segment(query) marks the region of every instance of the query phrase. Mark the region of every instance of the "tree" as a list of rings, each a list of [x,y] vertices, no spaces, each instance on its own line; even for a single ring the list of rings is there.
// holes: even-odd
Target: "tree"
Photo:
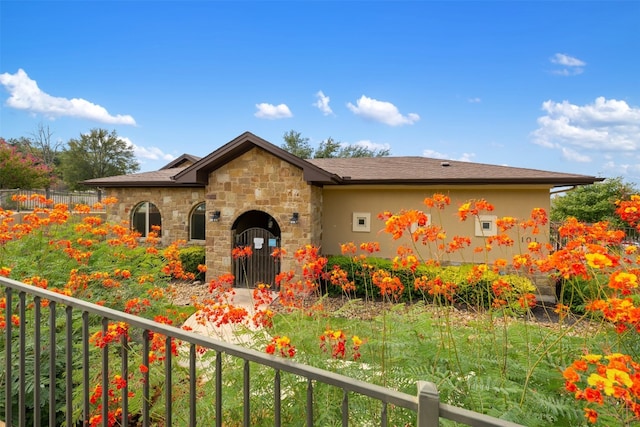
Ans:
[[[313,150],[309,143],[309,138],[302,137],[301,133],[291,130],[284,134],[283,138],[285,142],[281,147],[292,154],[303,159],[307,159],[312,157]]]
[[[367,157],[384,157],[390,154],[390,149],[382,149],[378,150],[374,149],[370,149],[364,146],[352,144],[353,145],[346,145],[335,141],[330,137],[325,141],[321,142],[314,154],[314,158],[344,158]]]
[[[563,221],[570,217],[574,217],[580,221],[588,223],[593,223],[601,221],[608,221],[614,228],[623,228],[627,226],[615,214],[616,200],[625,200],[637,191],[632,184],[625,183],[621,177],[616,177],[597,183],[578,187],[561,196],[552,199],[550,217],[552,221]]]
[[[81,182],[85,180],[132,173],[139,170],[139,164],[135,158],[133,147],[124,140],[119,138],[115,130],[110,133],[103,129],[93,129],[87,134],[81,134],[80,139],[70,139],[66,150],[62,151],[60,168],[62,172],[64,181],[73,189],[82,188]]]
[[[48,125],[45,127],[41,122],[36,130],[36,131],[31,134],[31,138],[28,139],[29,143],[29,147],[32,155],[41,159],[45,165],[53,169],[55,165],[56,158],[60,150],[64,145],[62,141],[53,142],[52,139],[53,134]]]
[[[12,189],[16,188],[29,189],[36,189],[49,187],[52,180],[51,169],[29,154],[25,154],[19,150],[17,146],[10,145],[2,138],[0,138],[0,189]]]
[[[304,159],[315,158],[342,158],[365,157],[382,157],[390,155],[390,149],[375,150],[359,145],[347,145],[337,141],[330,137],[326,140],[321,142],[315,150],[310,146],[308,138],[303,138],[300,133],[292,130],[284,134],[285,143],[280,147],[293,154]]]

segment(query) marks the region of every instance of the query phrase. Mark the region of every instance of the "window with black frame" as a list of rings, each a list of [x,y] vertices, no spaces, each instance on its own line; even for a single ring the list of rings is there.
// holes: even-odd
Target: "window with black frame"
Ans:
[[[195,207],[192,211],[190,217],[190,240],[205,240],[206,211],[206,205],[204,201]]]

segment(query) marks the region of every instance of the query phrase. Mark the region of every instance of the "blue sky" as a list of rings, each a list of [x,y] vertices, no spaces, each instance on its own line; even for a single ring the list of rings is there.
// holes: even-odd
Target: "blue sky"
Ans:
[[[65,142],[96,127],[115,131],[133,145],[142,171],[155,170],[184,153],[204,156],[247,130],[279,146],[284,133],[293,129],[316,145],[329,137],[344,143],[390,149],[392,155],[424,156],[609,177],[622,176],[628,182],[640,183],[640,2],[410,1],[343,2],[87,1],[1,1],[0,6],[0,133],[5,139],[32,135],[41,123],[50,128],[54,139]]]

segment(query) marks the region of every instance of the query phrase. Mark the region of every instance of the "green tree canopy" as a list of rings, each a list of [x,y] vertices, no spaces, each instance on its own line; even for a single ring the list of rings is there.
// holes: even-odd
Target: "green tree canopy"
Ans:
[[[281,147],[285,150],[303,159],[316,158],[342,158],[365,157],[382,157],[390,155],[390,149],[379,149],[381,150],[372,149],[359,145],[349,145],[336,141],[330,137],[326,140],[321,142],[318,147],[314,150],[311,146],[308,138],[304,137],[298,132],[292,130],[284,134],[283,138],[285,142]]]
[[[301,133],[297,132],[293,130],[289,130],[291,131],[285,133],[283,137],[285,143],[280,147],[292,154],[303,159],[307,159],[312,157],[313,149],[310,145],[309,138],[302,137]]]
[[[60,167],[64,180],[71,189],[82,188],[81,182],[85,180],[132,173],[139,170],[139,164],[136,160],[132,146],[118,136],[114,129],[111,133],[103,129],[93,129],[87,134],[81,134],[80,139],[72,139],[68,142],[67,147],[60,155],[61,162]]]
[[[16,188],[29,189],[35,189],[46,188],[50,186],[52,179],[51,169],[41,162],[41,160],[33,156],[20,151],[18,146],[8,144],[3,138],[0,138],[0,189],[12,189]]]
[[[552,199],[550,217],[552,221],[562,221],[569,217],[574,217],[582,222],[591,223],[602,221],[608,221],[613,227],[620,228],[624,228],[625,224],[615,214],[616,200],[625,200],[637,191],[632,184],[625,183],[621,177],[616,177],[597,183],[590,185],[580,186],[572,190],[561,196],[558,196]]]

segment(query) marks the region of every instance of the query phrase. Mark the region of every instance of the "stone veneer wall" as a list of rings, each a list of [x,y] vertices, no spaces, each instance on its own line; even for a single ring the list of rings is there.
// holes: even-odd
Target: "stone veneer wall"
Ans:
[[[281,247],[289,254],[282,259],[281,271],[287,271],[294,268],[292,256],[301,246],[309,244],[319,245],[321,241],[322,189],[305,183],[301,169],[256,147],[211,173],[206,191],[207,219],[214,210],[222,212],[219,222],[207,222],[206,234],[207,254],[207,280],[231,271],[232,227],[237,218],[244,213],[251,210],[257,210],[265,212],[274,218],[281,230]],[[289,222],[293,212],[299,212],[299,221],[296,225]]]
[[[204,188],[143,187],[111,188],[107,190],[108,196],[116,197],[119,201],[116,205],[108,207],[108,220],[117,222],[124,221],[131,227],[131,217],[132,211],[139,203],[147,201],[156,205],[160,211],[162,222],[162,241],[165,245],[177,240],[184,240],[189,241],[189,219],[192,209],[198,204],[205,201]]]

